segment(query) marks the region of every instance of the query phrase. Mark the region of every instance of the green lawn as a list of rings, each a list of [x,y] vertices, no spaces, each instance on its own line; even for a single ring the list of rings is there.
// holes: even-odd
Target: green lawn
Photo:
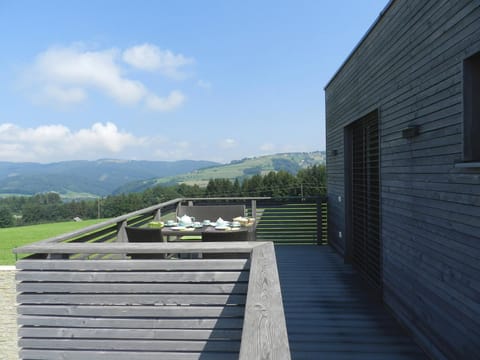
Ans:
[[[15,265],[15,254],[12,253],[12,249],[23,245],[42,240],[83,228],[88,226],[106,220],[104,219],[97,219],[78,222],[71,221],[65,222],[16,227],[8,228],[0,228],[0,265]]]

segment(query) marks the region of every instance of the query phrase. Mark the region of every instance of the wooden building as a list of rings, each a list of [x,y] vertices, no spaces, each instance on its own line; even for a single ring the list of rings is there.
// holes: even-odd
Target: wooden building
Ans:
[[[480,1],[476,0],[392,0],[326,86],[326,116],[329,225],[329,243],[360,271],[365,279],[426,351],[435,359],[478,359],[480,355]]]

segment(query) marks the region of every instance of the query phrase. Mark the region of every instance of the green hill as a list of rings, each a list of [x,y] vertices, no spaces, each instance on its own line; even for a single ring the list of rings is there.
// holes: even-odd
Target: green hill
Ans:
[[[158,185],[171,185],[184,183],[190,185],[206,186],[209,180],[214,178],[241,179],[252,176],[256,174],[264,174],[273,171],[285,170],[295,175],[299,170],[313,165],[325,163],[325,152],[321,151],[316,152],[307,152],[285,153],[247,158],[241,160],[237,160],[225,165],[217,165],[203,168],[179,175],[162,177],[132,182],[116,189],[114,193],[125,193],[142,191],[150,187]]]
[[[141,161],[106,159],[94,161],[68,161],[48,164],[28,163],[0,162],[0,195],[32,195],[39,193],[52,191],[57,192],[63,197],[92,197],[109,195],[115,189],[131,182],[145,179],[178,175],[202,168],[218,164],[210,161],[193,161],[189,160],[177,161]]]

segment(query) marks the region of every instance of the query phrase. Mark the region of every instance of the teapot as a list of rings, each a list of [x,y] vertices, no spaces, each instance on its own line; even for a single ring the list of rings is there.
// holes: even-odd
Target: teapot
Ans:
[[[187,215],[183,215],[182,217],[177,217],[179,224],[186,225],[191,225],[193,221],[192,218]]]

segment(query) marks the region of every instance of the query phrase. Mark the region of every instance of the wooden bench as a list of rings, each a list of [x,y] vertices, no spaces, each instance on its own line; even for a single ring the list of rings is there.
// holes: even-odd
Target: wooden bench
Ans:
[[[271,243],[234,242],[230,243],[200,243],[196,244],[168,243],[57,244],[29,245],[14,251],[21,253],[69,255],[71,259],[55,259],[56,256],[39,256],[17,262],[17,291],[20,357],[24,359],[90,359],[140,360],[161,359],[290,359],[290,355],[274,249]],[[189,253],[193,252],[212,253],[239,253],[250,254],[249,259],[187,259],[177,260],[155,259],[95,260],[74,260],[75,254],[138,254]]]

